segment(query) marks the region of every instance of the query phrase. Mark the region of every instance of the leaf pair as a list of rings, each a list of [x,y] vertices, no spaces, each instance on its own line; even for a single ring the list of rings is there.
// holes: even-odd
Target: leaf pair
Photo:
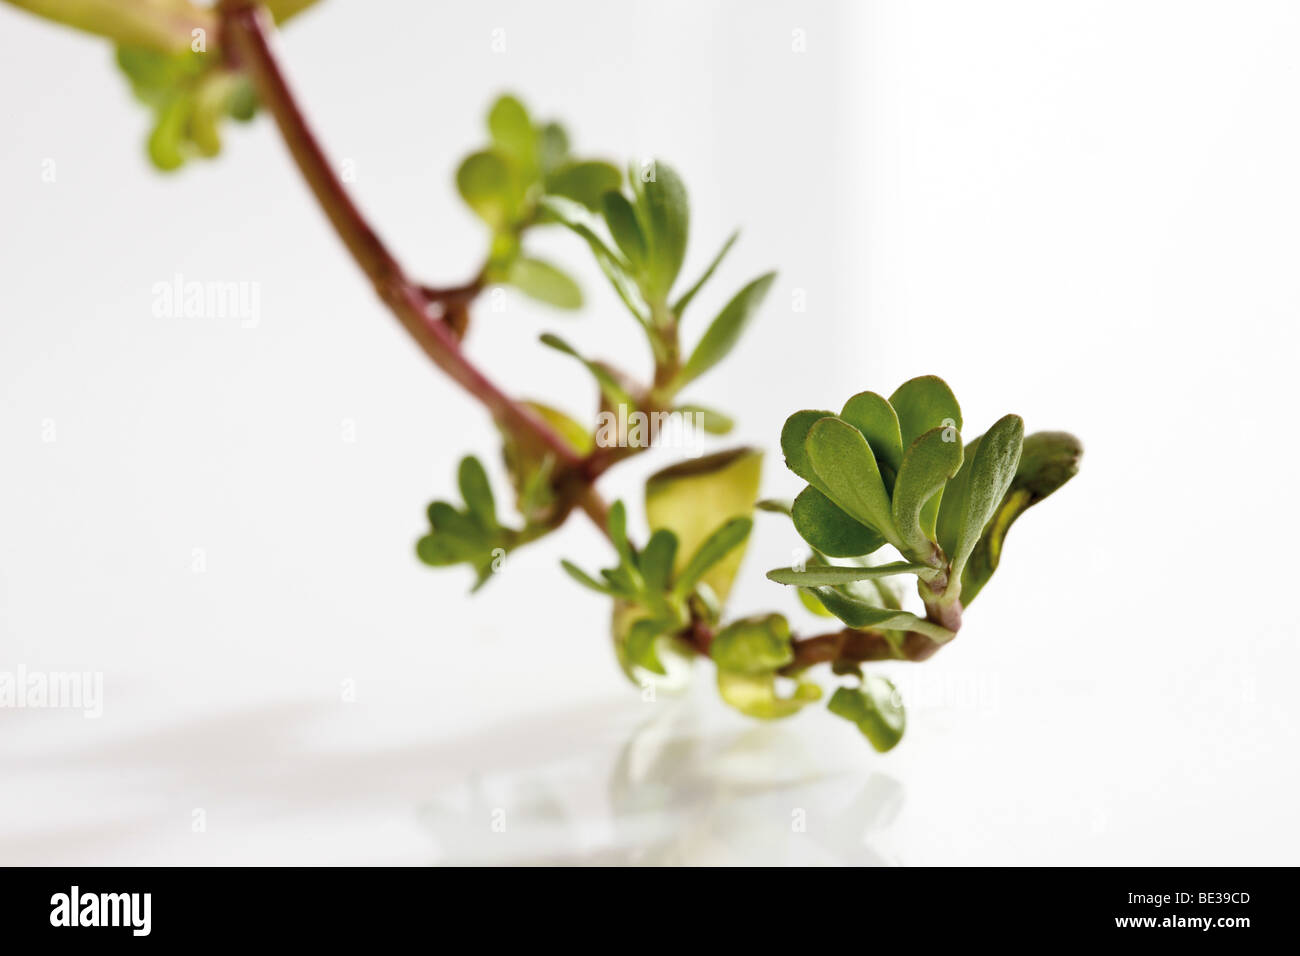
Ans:
[[[251,119],[257,108],[256,96],[248,79],[241,74],[224,68],[219,54],[193,51],[164,52],[146,47],[122,45],[117,48],[117,63],[130,82],[135,96],[154,111],[154,124],[147,142],[148,155],[154,166],[162,171],[174,171],[194,156],[213,157],[221,150],[220,125],[228,117],[242,122]]]
[[[539,202],[546,196],[561,197],[595,210],[606,192],[619,186],[622,176],[616,167],[603,161],[574,159],[570,155],[567,132],[558,123],[535,123],[520,100],[509,95],[500,97],[490,109],[487,122],[491,145],[464,158],[456,173],[456,183],[463,200],[494,232],[492,252],[485,279],[511,285],[533,298],[561,309],[576,309],[582,305],[582,292],[571,277],[554,265],[521,253],[518,235],[539,218]]]

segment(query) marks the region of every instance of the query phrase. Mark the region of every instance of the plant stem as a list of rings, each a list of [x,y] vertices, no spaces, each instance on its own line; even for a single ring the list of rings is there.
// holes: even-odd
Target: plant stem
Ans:
[[[845,628],[840,631],[794,640],[794,661],[782,670],[788,673],[797,672],[815,664],[840,661],[855,663],[901,659],[918,662],[929,658],[943,646],[927,636],[916,632],[906,632],[899,654],[885,635],[879,632]]]
[[[269,38],[273,28],[266,10],[245,0],[222,0],[220,8],[224,51],[251,77],[263,105],[269,110],[302,175],[348,251],[373,284],[378,295],[434,363],[483,404],[500,424],[521,440],[551,452],[566,471],[579,468],[582,459],[548,423],[528,407],[508,397],[462,353],[456,332],[445,322],[428,314],[429,290],[412,282],[349,197],[306,121],[278,65]],[[589,514],[600,509],[586,507],[584,494],[577,500]]]

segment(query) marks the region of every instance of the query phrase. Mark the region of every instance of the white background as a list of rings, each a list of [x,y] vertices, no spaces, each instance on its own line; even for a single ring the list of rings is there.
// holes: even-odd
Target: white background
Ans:
[[[768,448],[765,493],[796,491],[775,447],[784,416],[933,371],[955,387],[972,436],[1009,410],[1034,429],[1071,429],[1087,446],[1080,477],[1016,526],[997,577],[970,612],[958,642],[921,667],[893,667],[911,706],[904,744],[884,757],[819,708],[777,727],[755,726],[713,704],[706,665],[686,703],[647,703],[617,674],[606,641],[606,607],[559,572],[561,555],[598,567],[607,546],[581,520],[521,553],[474,599],[466,572],[433,572],[412,557],[428,500],[452,493],[457,458],[474,451],[502,478],[489,419],[425,361],[379,304],[324,223],[267,120],[229,131],[223,157],[162,178],[141,157],[146,123],[101,43],[0,7],[0,385],[0,669],[102,671],[105,715],[0,709],[0,863],[595,861],[986,863],[1295,863],[1297,754],[1293,381],[1300,305],[1300,9],[1289,3],[365,3],[330,0],[286,31],[283,61],[330,153],[355,172],[357,199],[414,273],[449,284],[477,268],[485,237],[451,187],[457,158],[483,140],[482,111],[503,88],[568,124],[580,152],[671,159],[692,191],[691,274],[737,223],[745,234],[688,325],[688,338],[743,281],[774,265],[782,274],[748,340],[690,396],[739,414],[738,439]],[[546,329],[644,371],[643,343],[574,239],[548,234],[535,247],[575,268],[590,296],[578,319],[507,297],[504,312],[478,308],[469,350],[501,383],[579,412],[591,406],[591,386],[571,362],[535,343]],[[177,274],[194,281],[260,283],[262,321],[154,318],[151,287]],[[787,562],[797,542],[789,526],[763,516],[731,610],[785,610],[804,632],[819,625],[761,571]],[[676,457],[661,449],[610,475],[603,490],[638,505],[643,476]]]

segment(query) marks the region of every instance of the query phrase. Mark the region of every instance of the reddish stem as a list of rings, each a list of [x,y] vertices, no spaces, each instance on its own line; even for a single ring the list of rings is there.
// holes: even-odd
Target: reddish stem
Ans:
[[[553,455],[564,470],[576,469],[582,462],[576,451],[543,419],[526,406],[508,397],[462,353],[455,329],[428,313],[429,291],[412,282],[349,197],[302,114],[275,57],[269,39],[274,29],[267,11],[244,0],[223,0],[221,5],[223,46],[253,81],[263,105],[270,111],[297,165],[340,238],[398,320],[434,363],[476,398],[514,435]]]

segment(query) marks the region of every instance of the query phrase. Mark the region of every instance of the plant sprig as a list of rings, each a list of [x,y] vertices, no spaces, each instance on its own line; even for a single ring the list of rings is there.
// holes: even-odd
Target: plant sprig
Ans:
[[[617,561],[594,576],[565,560],[567,574],[611,601],[611,632],[616,655],[628,678],[642,684],[666,677],[665,657],[711,658],[721,699],[746,715],[766,720],[790,716],[823,696],[808,672],[823,663],[843,682],[830,694],[828,710],[852,723],[880,752],[895,747],[905,730],[906,714],[892,682],[864,665],[890,660],[923,661],[956,636],[967,608],[999,568],[1007,530],[1028,510],[1075,475],[1082,446],[1064,431],[1026,434],[1020,417],[1008,414],[970,442],[962,442],[962,411],[948,385],[934,375],[911,379],[887,397],[867,390],[851,397],[838,413],[806,409],[789,416],[779,436],[787,467],[807,484],[793,502],[759,501],[761,453],[742,447],[680,462],[652,475],[645,488],[646,544],[638,548],[623,501],[607,507],[594,487],[599,476],[641,448],[603,442],[593,418],[510,396],[471,362],[460,348],[474,300],[490,285],[507,285],[552,308],[573,311],[585,304],[582,290],[568,271],[529,252],[526,238],[533,229],[557,224],[576,234],[645,336],[652,370],[646,382],[548,332],[541,343],[579,361],[595,381],[595,414],[616,408],[640,414],[691,411],[709,434],[725,434],[734,424],[729,414],[681,400],[680,394],[732,354],[776,280],[768,271],[739,287],[686,349],[681,322],[738,242],[732,232],[693,283],[681,287],[692,216],[683,177],[661,159],[622,168],[603,159],[574,155],[562,124],[535,120],[519,97],[503,95],[487,111],[488,142],[461,160],[454,177],[460,196],[489,229],[482,269],[461,285],[438,289],[413,280],[358,211],[318,144],[272,53],[270,33],[315,0],[221,0],[215,10],[182,0],[82,4],[55,0],[8,0],[39,14],[110,39],[134,95],[154,114],[148,156],[163,171],[220,153],[222,122],[268,112],[335,230],[393,315],[434,363],[486,407],[496,423],[519,518],[502,517],[485,468],[473,455],[461,460],[457,477],[461,503],[436,499],[427,509],[429,528],[415,546],[419,559],[434,567],[468,565],[478,590],[512,551],[559,528],[574,510],[582,510],[610,539]],[[811,551],[806,562],[768,572],[770,580],[795,589],[804,608],[845,625],[838,631],[798,638],[779,612],[728,616],[727,601],[750,537],[755,509],[785,516]],[[919,607],[909,612],[893,582],[914,576]]]

